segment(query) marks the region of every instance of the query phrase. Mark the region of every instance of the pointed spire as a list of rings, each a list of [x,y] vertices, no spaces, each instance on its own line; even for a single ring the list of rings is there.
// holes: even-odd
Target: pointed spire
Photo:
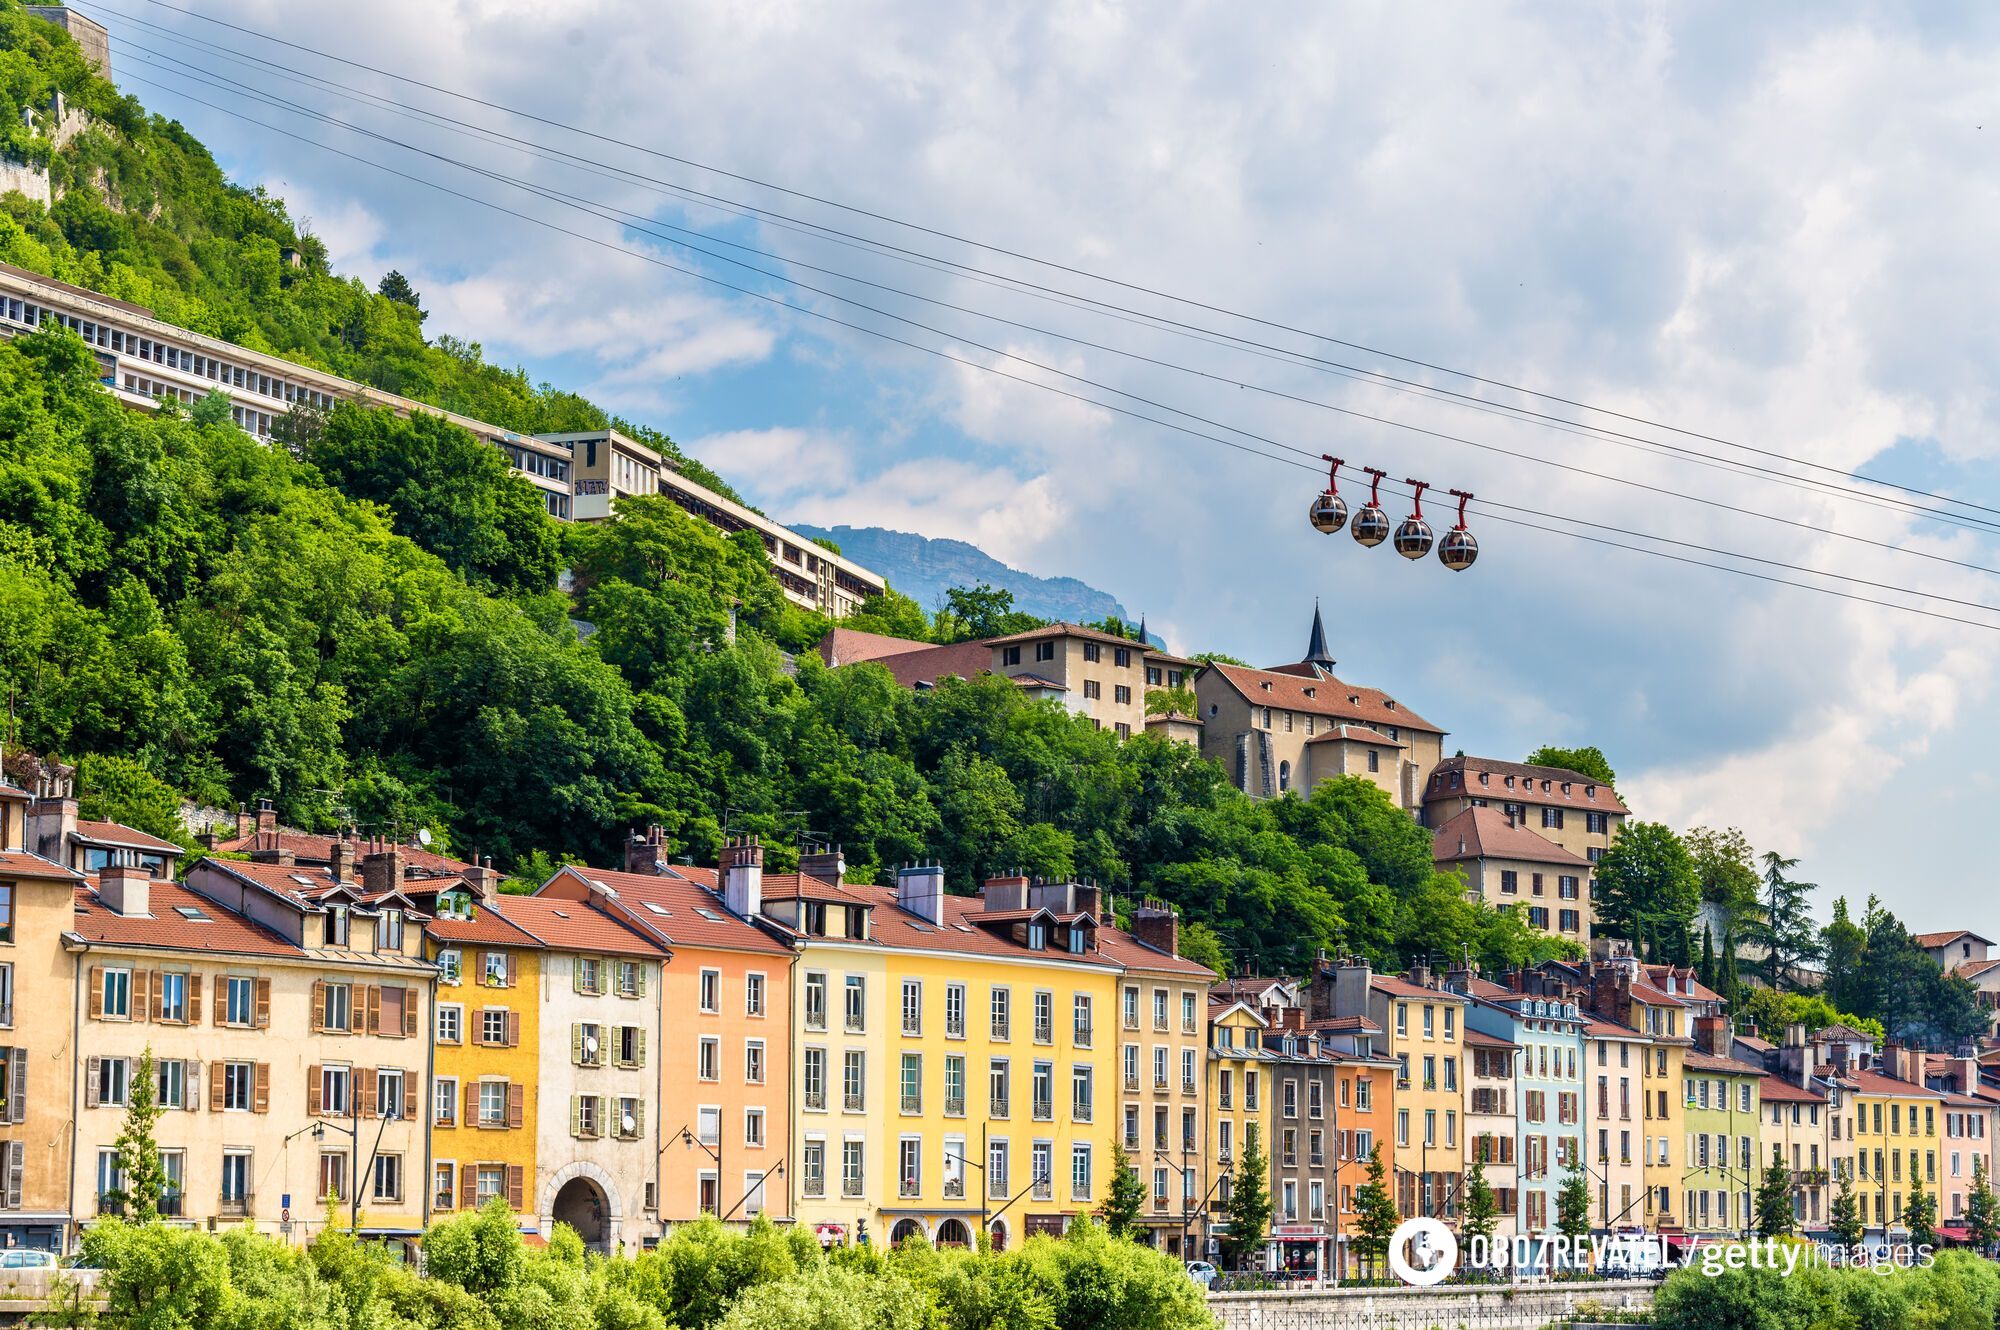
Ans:
[[[1316,597],[1309,647],[1304,661],[1330,673],[1336,663],[1330,653],[1327,643],[1318,601]]]
[[[1138,626],[1138,639],[1142,645],[1150,644],[1150,640],[1146,624],[1146,617],[1142,610],[1142,616]]]

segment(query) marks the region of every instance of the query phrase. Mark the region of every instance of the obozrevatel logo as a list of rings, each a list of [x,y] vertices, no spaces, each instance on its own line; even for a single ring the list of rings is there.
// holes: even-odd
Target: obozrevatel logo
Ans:
[[[1456,1267],[1459,1252],[1456,1238],[1444,1224],[1434,1218],[1420,1217],[1405,1220],[1390,1237],[1387,1256],[1392,1272],[1406,1283],[1420,1288],[1438,1284],[1451,1275]]]

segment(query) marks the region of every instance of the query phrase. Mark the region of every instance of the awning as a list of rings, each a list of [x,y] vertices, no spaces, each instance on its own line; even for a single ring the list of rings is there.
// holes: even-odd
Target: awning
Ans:
[[[1969,1227],[1950,1225],[1936,1227],[1935,1231],[1937,1235],[1951,1241],[1958,1242],[1968,1242],[1972,1240],[1973,1236]]]

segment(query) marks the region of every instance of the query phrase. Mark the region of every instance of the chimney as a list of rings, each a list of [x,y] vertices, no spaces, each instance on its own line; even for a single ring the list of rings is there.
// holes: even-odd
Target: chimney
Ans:
[[[274,836],[279,828],[273,802],[268,798],[259,799],[255,820],[255,830],[260,840],[268,836]]]
[[[667,849],[662,830],[658,824],[648,825],[644,835],[636,832],[626,841],[624,870],[629,873],[648,875],[659,875],[664,871]]]
[[[1086,914],[1095,920],[1111,918],[1111,912],[1105,907],[1103,889],[1096,882],[1081,882],[1074,884],[1072,905],[1074,913]]]
[[[764,850],[755,836],[732,839],[722,850],[720,864],[724,904],[734,913],[746,919],[761,913]]]
[[[335,880],[344,883],[354,881],[357,855],[355,843],[349,838],[347,829],[343,827],[339,831],[329,847],[329,869]]]
[[[1160,900],[1150,899],[1141,903],[1133,912],[1131,933],[1137,940],[1170,955],[1178,956],[1179,924],[1177,912],[1170,906]]]
[[[811,851],[802,853],[799,860],[799,873],[803,876],[810,876],[839,886],[843,883],[845,867],[844,853],[840,846],[817,845]]]
[[[361,860],[361,888],[369,895],[400,888],[405,876],[405,860],[404,847],[392,841],[384,840],[382,849],[367,855]]]
[[[983,909],[990,911],[1009,911],[1027,908],[1027,894],[1029,882],[1026,876],[1017,875],[997,876],[985,880],[982,890]]]
[[[479,904],[489,906],[497,893],[500,876],[493,867],[490,856],[481,857],[475,856],[476,862],[462,871],[461,876]]]
[[[252,862],[290,866],[295,863],[296,856],[294,850],[280,846],[274,833],[268,837],[261,830],[252,845],[249,856]]]
[[[896,883],[897,903],[899,907],[937,927],[943,927],[943,911],[942,902],[945,892],[944,874],[941,865],[912,865],[899,870]]]
[[[245,807],[239,804],[235,814],[235,838],[240,841],[247,840],[255,829],[254,821]]]
[[[149,917],[151,875],[145,867],[135,862],[119,862],[105,865],[98,872],[98,895],[106,906],[122,917]]]
[[[1725,1017],[1704,1015],[1695,1018],[1693,1032],[1697,1047],[1717,1057],[1730,1057],[1732,1041],[1730,1026]]]
[[[1419,987],[1428,988],[1432,987],[1433,976],[1427,962],[1417,962],[1408,967],[1405,977],[1408,982]]]
[[[1323,1009],[1315,1002],[1315,1020],[1368,1015],[1372,970],[1366,961],[1358,957],[1349,957],[1336,967],[1322,960],[1319,978],[1330,979],[1330,1001]]]
[[[71,863],[68,848],[77,829],[78,817],[78,802],[68,794],[68,786],[50,786],[62,792],[37,798],[28,809],[26,847],[45,858],[67,866]]]

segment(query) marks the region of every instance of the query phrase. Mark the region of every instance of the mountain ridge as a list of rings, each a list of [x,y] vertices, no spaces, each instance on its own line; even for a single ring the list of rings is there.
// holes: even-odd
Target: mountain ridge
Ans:
[[[1071,622],[1095,622],[1114,616],[1129,623],[1132,619],[1118,598],[1073,576],[1043,577],[1007,565],[970,543],[953,538],[934,538],[888,528],[839,525],[831,528],[791,522],[790,527],[808,537],[830,540],[846,555],[886,578],[895,589],[913,599],[928,611],[941,605],[947,589],[982,584],[1011,592],[1015,609],[1040,617]]]

